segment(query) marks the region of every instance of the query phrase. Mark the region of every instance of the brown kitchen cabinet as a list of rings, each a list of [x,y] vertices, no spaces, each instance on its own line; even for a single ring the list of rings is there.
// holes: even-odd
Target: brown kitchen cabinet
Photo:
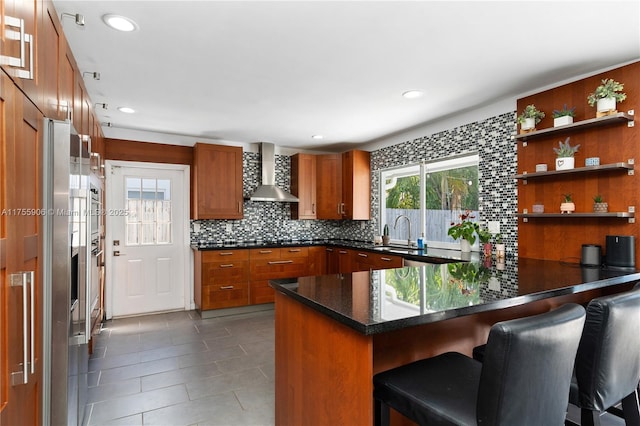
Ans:
[[[352,268],[356,271],[361,271],[382,269],[401,268],[404,264],[404,259],[400,256],[390,255],[365,251],[357,251],[352,251]]]
[[[326,253],[326,246],[310,246],[308,249],[308,267],[309,265],[308,275],[313,276],[323,275],[327,274]]]
[[[243,219],[243,152],[241,147],[226,146],[200,143],[196,143],[194,147],[192,198],[192,219]]]
[[[316,155],[310,154],[296,154],[291,157],[291,193],[299,198],[299,203],[291,203],[291,219],[317,219],[316,210]]]
[[[317,219],[337,219],[366,220],[370,219],[370,152],[358,150],[354,150],[339,154],[317,155],[317,169],[316,173],[317,191]]]
[[[309,275],[309,267],[308,263],[309,247],[282,247],[280,248],[262,248],[250,249],[250,270],[249,274],[250,278],[250,303],[255,304],[270,303],[274,301],[274,291],[269,285],[269,280],[273,279],[298,277]]]
[[[194,283],[194,299],[198,309],[203,310],[237,307],[248,305],[249,301],[249,249],[236,250],[194,251],[195,260]]]

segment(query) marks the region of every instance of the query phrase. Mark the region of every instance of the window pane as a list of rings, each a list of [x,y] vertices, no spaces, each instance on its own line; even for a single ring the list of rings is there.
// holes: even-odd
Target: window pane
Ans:
[[[157,238],[157,243],[160,244],[166,244],[171,243],[171,224],[169,223],[165,223],[163,224],[158,224],[157,233],[158,231]]]
[[[126,177],[126,191],[128,199],[141,199],[141,178],[134,178]]]
[[[160,179],[158,180],[157,181],[157,199],[160,200],[169,200],[171,199],[170,188],[170,180]]]
[[[142,226],[142,239],[141,244],[154,244],[155,242],[155,224],[153,223],[143,223]]]
[[[139,224],[135,224],[127,223],[126,225],[127,245],[136,245],[140,244],[140,238],[139,234],[140,226]]]
[[[399,177],[391,175],[384,179],[386,199],[385,222],[389,228],[389,234],[392,240],[408,241],[409,237],[409,220],[411,223],[411,239],[416,241],[417,237],[416,232],[419,228],[420,224],[420,177],[418,172],[412,175]],[[404,215],[406,218],[399,218]]]

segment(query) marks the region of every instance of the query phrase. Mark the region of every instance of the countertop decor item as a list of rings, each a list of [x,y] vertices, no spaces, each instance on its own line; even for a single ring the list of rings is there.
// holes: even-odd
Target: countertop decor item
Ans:
[[[596,166],[600,165],[600,158],[598,157],[589,157],[585,159],[585,166]]]
[[[598,213],[604,213],[608,212],[608,203],[603,201],[603,197],[599,194],[593,197],[594,202],[593,207],[593,212]]]
[[[542,163],[540,164],[536,164],[535,169],[536,172],[546,172],[547,170],[547,164]]]
[[[573,201],[572,200],[572,194],[568,193],[567,194],[563,194],[563,196],[564,202],[562,202],[560,207],[561,213],[565,213],[569,214],[575,211],[575,205]]]
[[[556,162],[556,170],[567,170],[575,168],[575,160],[574,155],[579,150],[580,144],[573,146],[570,145],[570,137],[567,137],[564,142],[559,141],[559,148],[552,148],[557,155]]]
[[[624,85],[612,79],[603,79],[601,83],[587,98],[589,105],[593,107],[595,105],[597,110],[596,117],[600,117],[617,113],[616,106],[617,102],[621,102],[625,100],[627,96],[626,94],[622,92]]]
[[[537,204],[533,204],[532,209],[533,213],[543,213],[544,211],[544,205],[540,203],[535,203]]]
[[[479,227],[477,231],[478,237],[482,246],[483,254],[485,258],[490,258],[492,253],[492,245],[490,241],[492,235],[487,228],[483,227]]]
[[[504,262],[506,256],[506,252],[505,245],[503,242],[503,239],[502,234],[499,233],[495,235],[496,247],[496,259],[498,263],[503,262]]]
[[[554,119],[554,127],[557,127],[565,125],[572,124],[575,116],[575,107],[569,109],[565,103],[561,110],[553,110],[552,115]]]
[[[527,133],[535,130],[535,125],[539,123],[545,116],[544,112],[540,111],[532,104],[526,106],[523,112],[517,117],[517,121],[521,126],[520,133]]]
[[[460,222],[456,224],[452,222],[451,226],[448,230],[448,235],[456,240],[461,239],[461,250],[465,252],[470,251],[471,247],[470,246],[474,244],[476,240],[476,234],[479,228],[478,224],[469,220],[476,217],[472,215],[470,210],[465,210],[465,212],[460,215]]]
[[[389,232],[389,228],[387,224],[385,224],[383,229],[382,242],[383,245],[389,245],[390,239]]]

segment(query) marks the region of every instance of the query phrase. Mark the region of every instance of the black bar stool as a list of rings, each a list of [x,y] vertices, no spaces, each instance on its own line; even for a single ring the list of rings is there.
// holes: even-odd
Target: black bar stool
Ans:
[[[462,354],[450,352],[431,358],[418,361],[374,375],[375,425],[389,425],[389,408],[393,408],[421,425],[561,425],[564,421],[574,360],[585,318],[584,308],[576,304],[567,304],[553,311],[538,315],[497,323],[490,330],[483,364]]]

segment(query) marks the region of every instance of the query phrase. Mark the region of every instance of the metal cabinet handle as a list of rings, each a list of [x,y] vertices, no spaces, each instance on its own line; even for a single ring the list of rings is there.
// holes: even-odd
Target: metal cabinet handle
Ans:
[[[315,214],[316,212],[316,204],[314,203],[312,203],[312,214]]]
[[[333,249],[329,248],[324,249],[328,252],[333,252]]]
[[[24,384],[28,384],[28,354],[29,350],[28,327],[29,316],[27,302],[28,294],[27,284],[28,286],[28,277],[26,272],[21,272],[10,275],[10,287],[22,287],[23,311],[23,322],[22,326],[23,334],[23,349],[22,347],[23,354],[22,371],[11,372],[11,382],[12,386]]]
[[[231,268],[235,265],[233,264],[222,264],[221,263],[220,268]]]
[[[225,290],[234,289],[234,286],[233,285],[230,285],[226,286],[220,286],[221,291],[222,290]]]
[[[5,37],[10,40],[15,40],[20,41],[20,57],[0,56],[0,62],[9,66],[19,68],[24,68],[26,64],[25,44],[29,42],[29,70],[14,70],[13,74],[17,77],[25,79],[34,79],[33,50],[33,43],[34,39],[33,35],[25,33],[25,28],[24,21],[25,20],[9,16],[5,16],[5,26],[15,27],[20,30],[17,31],[5,29]]]
[[[299,252],[302,250],[300,249],[289,249],[289,252]]]
[[[349,253],[345,250],[339,250],[339,254],[346,254]]]
[[[367,258],[368,256],[367,254],[363,253],[358,253],[358,256]]]
[[[274,252],[271,250],[260,250],[259,253],[262,254],[268,254]]]
[[[240,201],[238,201],[238,213],[242,213],[242,202]]]
[[[384,261],[390,261],[393,259],[385,257],[381,257],[381,260]]]
[[[231,252],[222,252],[218,254],[221,256],[226,256],[233,255],[233,253]]]
[[[29,271],[24,275],[27,275],[30,286],[30,348],[31,374],[35,374],[35,300],[35,293],[34,289],[35,283],[35,271]]]
[[[278,261],[269,261],[268,263],[269,265],[284,264],[288,264],[293,263],[293,260],[282,260]]]

